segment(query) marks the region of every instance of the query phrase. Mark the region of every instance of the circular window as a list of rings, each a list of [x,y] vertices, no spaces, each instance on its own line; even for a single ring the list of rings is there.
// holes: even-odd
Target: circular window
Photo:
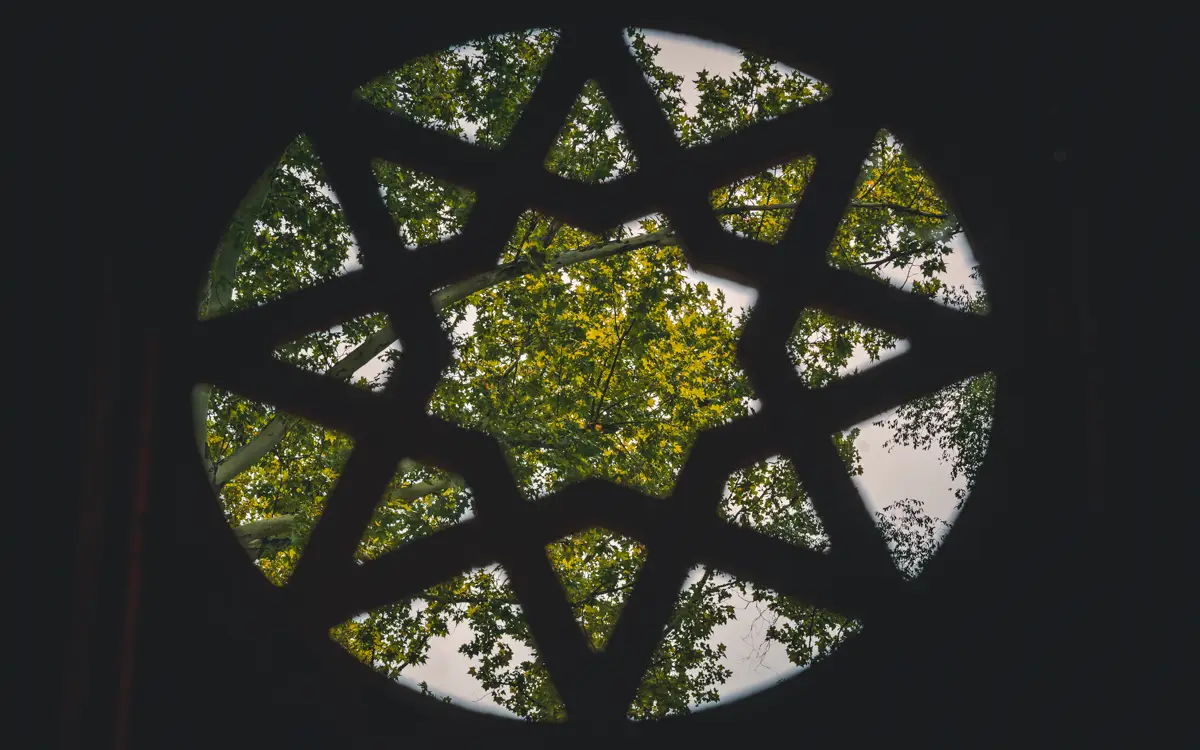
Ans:
[[[426,666],[432,644],[458,631],[457,666],[499,710],[534,720],[604,722],[682,714],[718,701],[731,674],[721,628],[738,621],[738,601],[759,604],[763,643],[778,645],[792,668],[805,668],[897,605],[937,545],[942,524],[915,498],[864,499],[864,448],[931,447],[951,465],[953,507],[965,500],[988,445],[995,365],[986,296],[962,251],[962,226],[919,165],[888,130],[839,105],[845,92],[759,55],[736,53],[736,68],[713,72],[713,49],[639,31],[533,31],[490,37],[410,61],[327,110],[252,187],[218,248],[200,307],[203,365],[193,403],[202,458],[228,518],[250,559],[289,596],[305,631],[326,633],[350,654],[388,676],[438,697],[440,685]]]

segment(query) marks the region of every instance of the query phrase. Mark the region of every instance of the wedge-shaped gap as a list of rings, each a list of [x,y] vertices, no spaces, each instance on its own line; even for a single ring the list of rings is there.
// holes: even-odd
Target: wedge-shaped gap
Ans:
[[[725,645],[711,640],[714,632],[728,623],[734,616],[728,577],[709,567],[698,566],[690,570],[681,590],[677,593],[673,608],[636,691],[634,699],[628,710],[628,718],[635,720],[649,720],[690,713],[695,707],[720,700],[722,686],[732,673],[724,663]]]
[[[360,541],[356,556],[360,559],[374,559],[400,546],[429,535],[441,529],[473,517],[472,493],[462,478],[407,459],[400,463]]]
[[[916,579],[939,547],[944,536],[950,529],[952,521],[929,514],[925,501],[914,497],[905,497],[876,510],[876,519],[881,533],[887,542],[897,567],[907,579]]]
[[[357,267],[355,242],[345,216],[308,138],[301,135],[290,143],[278,163],[259,178],[238,207],[219,243],[199,300],[199,317],[206,320],[237,310],[256,307],[294,291],[315,286]]]
[[[710,192],[711,203],[724,228],[737,236],[772,244],[778,243],[790,225],[805,188],[812,178],[815,161],[813,157],[803,157],[773,167]]]
[[[987,452],[991,434],[995,379],[994,373],[982,373],[911,401],[858,424],[846,434],[853,436],[854,481],[888,544],[897,568],[908,578],[916,577],[938,548],[969,495]]]
[[[392,363],[396,360],[401,348],[385,314],[374,314],[355,318],[325,330],[306,335],[277,348],[273,354],[276,358],[300,368],[350,382],[359,387],[377,389],[381,387]]]
[[[829,539],[811,502],[790,461],[782,456],[775,456],[731,475],[727,483],[719,512],[722,518],[732,523],[801,547],[823,552],[828,549]]]
[[[456,136],[473,143],[494,149],[502,147],[530,97],[559,38],[559,31],[546,29],[532,29],[491,36],[415,59],[359,88],[355,93],[359,98],[377,108],[398,114],[425,127]]]
[[[829,263],[942,302],[961,285],[971,286],[974,259],[962,233],[962,226],[933,182],[903,145],[889,131],[881,130],[877,134],[859,175],[853,196],[828,252]]]
[[[494,565],[473,569],[406,600],[366,611],[331,629],[330,637],[354,656],[378,672],[415,691],[463,708],[514,717],[532,718],[538,714],[530,707],[562,706],[543,669],[540,674],[522,610],[509,588],[504,570]],[[532,684],[535,673],[542,680],[536,687]]]
[[[706,649],[720,655],[719,664],[726,674],[720,689],[720,701],[725,702],[741,699],[774,686],[799,673],[836,650],[844,642],[863,628],[860,621],[780,594],[772,589],[757,585],[717,570],[711,578],[710,588],[719,592],[722,598],[717,604],[724,607],[718,622],[707,636]],[[697,711],[715,707],[719,702],[711,699],[693,706]]]
[[[636,160],[622,126],[613,113],[612,107],[595,81],[590,80],[585,83],[579,97],[572,106],[553,146],[544,163],[545,168],[552,173],[571,180],[592,184],[607,182],[636,169]]]
[[[547,722],[560,722],[566,719],[565,706],[538,652],[523,608],[516,598],[505,570],[496,565],[450,581],[427,592],[424,599],[430,609],[445,613],[443,620],[456,629],[449,633],[443,659],[450,662],[438,679],[431,673],[426,679],[432,689],[448,692],[465,677],[472,678],[479,688],[470,690],[474,695],[481,691],[488,697],[483,700],[524,719]],[[447,659],[450,647],[458,655]],[[463,664],[464,656],[470,664]]]
[[[422,247],[440,242],[460,233],[475,202],[475,194],[470,190],[406,167],[375,159],[372,163],[373,172],[379,184],[379,191],[403,243],[409,247]]]
[[[955,309],[980,315],[988,315],[990,308],[981,270],[969,241],[963,233],[958,233],[947,243],[952,252],[942,258],[946,268],[936,289],[923,292],[928,296],[946,306]],[[895,279],[891,279],[893,283],[903,283]]]
[[[769,687],[799,671],[830,652],[861,627],[857,620],[804,604],[710,566],[697,566],[690,571],[628,713],[631,719],[654,719],[709,708]]]
[[[833,91],[829,85],[770,58],[694,37],[654,30],[630,29],[627,33],[627,41],[645,76],[656,93],[682,144],[690,146],[709,142],[830,97]]]
[[[595,528],[569,536],[546,546],[547,554],[559,579],[572,610],[592,649],[596,651],[604,650],[645,560],[645,547],[637,542],[600,528]]]
[[[525,215],[502,265],[481,279],[476,291],[460,300],[473,314],[472,326],[458,329],[453,373],[444,378],[430,408],[439,416],[494,435],[504,448],[520,486],[529,497],[543,496],[577,480],[601,477],[659,497],[667,495],[698,431],[746,415],[750,392],[734,352],[738,321],[722,290],[694,280],[673,235],[650,218],[632,237],[628,227],[617,228],[605,238],[532,214]]]
[[[910,350],[908,341],[873,327],[813,308],[806,308],[801,314],[787,343],[788,356],[802,383],[811,388],[820,388],[848,375],[864,371]]]
[[[302,553],[312,530],[323,511],[325,499],[331,492],[354,445],[348,436],[219,389],[210,394],[206,420],[206,465],[225,516],[240,544],[268,579],[279,586],[285,584]]]
[[[866,370],[909,351],[910,345],[906,339],[897,339],[875,329],[868,329],[862,334],[862,339],[858,342],[849,358],[841,369],[840,376],[852,375]]]

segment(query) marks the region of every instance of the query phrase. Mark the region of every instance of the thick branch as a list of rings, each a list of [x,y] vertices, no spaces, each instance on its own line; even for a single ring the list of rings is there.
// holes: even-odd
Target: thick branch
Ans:
[[[386,326],[370,335],[362,342],[326,371],[326,375],[339,379],[347,379],[372,360],[376,356],[398,339],[391,325]]]
[[[199,301],[199,317],[212,318],[221,313],[232,301],[233,281],[237,267],[256,218],[264,205],[277,163],[273,163],[257,180],[237,208],[229,226],[217,247],[209,279]],[[209,477],[213,476],[214,468],[207,448],[207,418],[212,388],[207,383],[194,387],[192,395],[193,425],[198,448],[204,461]]]
[[[253,229],[254,223],[265,202],[277,164],[272,164],[257,180],[237,208],[225,233],[217,247],[210,276],[209,285],[205,297],[201,302],[201,317],[207,319],[216,317],[232,302],[233,284],[238,264]]]
[[[250,467],[277,446],[286,435],[289,425],[284,417],[276,416],[252,439],[216,465],[210,472],[215,487],[219,488]],[[371,335],[361,344],[327,370],[326,375],[342,379],[349,377],[395,340],[391,327],[387,326]]]
[[[194,438],[208,477],[213,478],[215,471],[215,466],[208,448],[208,410],[211,398],[212,386],[206,383],[196,385],[193,389],[191,394]]]
[[[243,524],[234,530],[236,536],[244,548],[249,552],[259,549],[266,539],[289,535],[294,528],[296,520],[294,514],[287,514]],[[453,477],[448,479],[429,482],[420,482],[394,490],[388,495],[389,499],[397,499],[407,501],[413,501],[451,487],[462,487],[465,483],[459,478]],[[412,462],[403,462],[400,469],[404,470],[412,466]]]
[[[559,270],[583,262],[614,256],[647,246],[668,246],[678,243],[678,238],[670,232],[656,232],[645,234],[619,241],[563,252],[546,262],[547,270]],[[474,293],[526,275],[531,271],[530,264],[522,259],[501,266],[439,290],[432,295],[434,308],[440,310],[465,299]]]
[[[411,502],[431,494],[453,487],[462,487],[466,484],[459,478],[455,477],[449,479],[426,482],[420,482],[397,489],[389,493],[388,498],[392,500],[398,500],[406,502]]]
[[[273,537],[289,535],[295,525],[295,515],[288,514],[243,524],[235,529],[235,535],[244,548],[249,551],[260,546],[263,540]]]
[[[527,261],[522,259],[499,266],[493,270],[482,273],[438,290],[431,295],[433,307],[439,311],[466,299],[474,293],[529,274],[532,269]],[[545,264],[548,269],[558,270],[580,263],[621,254],[647,246],[664,246],[678,243],[676,235],[666,232],[655,232],[641,235],[621,241],[563,252]],[[390,325],[369,336],[325,373],[336,378],[348,378],[398,339]]]
[[[240,447],[232,454],[216,465],[212,473],[213,483],[218,489],[236,476],[252,466],[280,442],[286,434],[288,425],[285,419],[277,416],[270,422],[248,443]]]

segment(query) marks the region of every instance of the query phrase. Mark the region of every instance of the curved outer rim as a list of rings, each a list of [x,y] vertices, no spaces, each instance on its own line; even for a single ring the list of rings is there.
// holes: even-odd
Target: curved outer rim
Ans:
[[[296,632],[291,635],[302,640],[338,680],[358,682],[365,688],[387,691],[389,696],[432,720],[447,720],[436,731],[504,732],[520,730],[524,738],[532,730],[554,734],[579,729],[579,725],[534,724],[442,703],[380,675],[346,654],[334,642],[320,634]],[[971,233],[972,207],[958,187],[953,163],[903,123],[888,120],[885,104],[875,111],[880,127],[893,131],[918,160],[963,222],[991,298],[1000,301],[1002,310],[1014,291],[990,272],[1002,238]],[[720,704],[692,715],[630,725],[625,729],[634,736],[687,722],[721,722],[755,715],[776,706],[785,698],[819,689],[822,676],[843,661],[842,655],[851,648],[869,648],[868,637],[860,636],[845,644],[821,664],[797,673],[776,685],[739,696],[727,704]],[[942,568],[969,560],[970,551],[952,541],[968,536],[987,523],[987,496],[997,495],[991,481],[1006,447],[995,439],[1007,434],[1003,416],[1010,411],[1009,390],[1000,376],[997,386],[993,440],[983,463],[980,482],[930,567]],[[260,614],[287,623],[287,604],[280,592],[248,563],[230,533],[221,545],[214,545],[230,569],[240,568],[256,580],[247,583],[260,603]],[[644,27],[687,35],[735,47],[752,48],[753,37],[712,26],[689,22],[651,23]],[[807,60],[780,48],[771,48],[769,56],[837,86],[849,84],[834,61]],[[445,47],[441,43],[427,49],[418,44],[405,53],[349,86],[359,85],[411,59]],[[917,583],[921,594],[929,594],[937,583],[924,573]],[[212,502],[205,514],[227,528],[217,502]],[[303,130],[302,126],[289,133],[278,133],[273,140],[287,141]],[[511,24],[512,29],[530,28],[529,24]],[[467,33],[463,39],[478,38],[478,33]],[[497,32],[505,30],[503,26],[490,24]]]

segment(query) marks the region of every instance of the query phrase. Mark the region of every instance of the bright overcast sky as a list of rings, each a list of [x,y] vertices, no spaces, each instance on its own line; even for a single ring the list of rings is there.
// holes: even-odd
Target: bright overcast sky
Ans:
[[[940,452],[882,448],[890,432],[869,422],[862,424],[858,445],[865,473],[855,479],[873,511],[909,497],[924,501],[926,513],[949,520],[954,512],[953,489],[962,485],[961,481],[950,481],[949,468],[940,462]],[[794,672],[781,646],[767,647],[762,636],[767,623],[759,618],[758,606],[746,602],[735,620],[717,629],[713,639],[727,646],[726,664],[734,673],[721,690],[724,701],[739,693],[765,687]],[[451,695],[458,704],[483,710],[501,711],[467,672],[472,662],[456,650],[470,638],[468,626],[462,625],[448,637],[434,642],[426,664],[407,668],[403,680],[412,685],[425,680],[436,694]],[[703,69],[715,74],[727,75],[737,70],[742,58],[731,48],[669,34],[648,33],[651,42],[661,47],[658,63],[669,70],[684,76],[683,97],[691,107],[699,98],[693,82],[697,72]],[[952,286],[979,287],[969,274],[975,261],[965,239],[960,235],[952,244],[956,252],[947,259],[946,282]],[[695,276],[724,291],[728,303],[738,310],[753,303],[753,290],[700,274]],[[850,370],[870,365],[865,353],[859,352],[851,362]],[[903,273],[891,272],[898,283],[904,280]],[[886,354],[893,357],[903,350],[903,346]]]

